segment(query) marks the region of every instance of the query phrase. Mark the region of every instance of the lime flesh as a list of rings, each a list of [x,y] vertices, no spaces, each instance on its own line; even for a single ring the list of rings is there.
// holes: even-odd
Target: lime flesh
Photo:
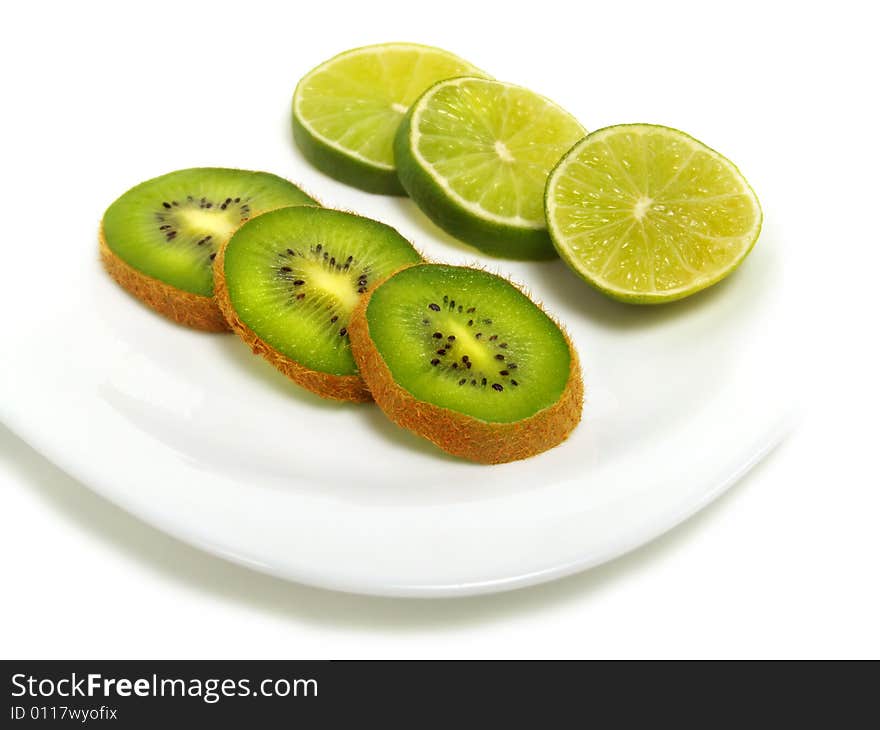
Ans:
[[[396,175],[392,147],[394,135],[409,107],[426,89],[439,80],[462,75],[484,75],[481,71],[462,59],[441,49],[409,43],[387,43],[355,49],[343,53],[318,66],[303,77],[295,90],[293,102],[293,125],[295,140],[307,158],[330,176],[370,192],[403,194]]]
[[[548,258],[556,255],[547,234],[543,206],[543,193],[548,173],[572,144],[586,133],[576,119],[548,99],[526,89],[506,83],[476,78],[458,78],[437,83],[414,104],[411,113],[398,132],[395,149],[400,179],[407,192],[432,220],[450,233],[492,255],[513,258]]]
[[[587,136],[570,150],[551,174],[546,189],[545,203],[549,232],[561,256],[576,273],[612,298],[635,303],[660,303],[686,297],[723,279],[741,263],[758,239],[763,215],[756,195],[738,169],[720,154],[680,131],[656,125],[628,124],[601,129]]]

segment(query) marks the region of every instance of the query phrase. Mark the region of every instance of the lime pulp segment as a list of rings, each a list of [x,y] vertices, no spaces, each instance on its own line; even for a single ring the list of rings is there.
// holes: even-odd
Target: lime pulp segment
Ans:
[[[317,207],[291,207],[265,214],[247,223],[233,235],[224,253],[223,266],[230,301],[239,318],[261,339],[289,358],[312,370],[339,375],[356,374],[357,369],[351,353],[347,332],[351,311],[368,288],[402,266],[418,262],[422,259],[408,241],[387,225],[351,214]]]
[[[547,233],[542,198],[547,176],[563,154],[586,132],[576,119],[549,100],[526,89],[511,84],[479,78],[459,78],[440,82],[429,89],[413,106],[410,117],[399,132],[396,148],[400,179],[409,194],[436,223],[454,235],[490,253],[518,258],[537,258],[541,253],[554,255]]]
[[[562,258],[583,278],[613,298],[639,303],[654,303],[683,298],[715,283],[735,269],[753,247],[761,229],[762,215],[757,196],[737,168],[728,159],[686,134],[666,127],[641,123],[604,128],[587,136],[564,157],[549,178],[546,193],[546,212],[550,234]]]
[[[558,402],[567,385],[571,361],[569,346],[558,326],[531,300],[503,278],[475,269],[443,265],[421,264],[400,271],[378,287],[371,296],[366,312],[370,337],[390,370],[395,382],[419,400],[490,422],[507,423],[522,420]]]
[[[218,249],[242,223],[259,214],[277,207],[317,203],[292,183],[270,173],[218,168],[194,168],[174,172],[146,181],[126,192],[108,208],[102,222],[104,240],[111,250],[135,269],[184,291],[210,297],[213,292],[212,262]]]
[[[461,58],[440,49],[409,43],[387,43],[350,50],[327,61],[306,74],[297,85],[293,100],[293,125],[295,138],[305,155],[324,172],[343,181],[373,192],[403,193],[396,178],[392,147],[394,135],[405,113],[423,91],[439,80],[466,74],[483,76],[483,72]]]

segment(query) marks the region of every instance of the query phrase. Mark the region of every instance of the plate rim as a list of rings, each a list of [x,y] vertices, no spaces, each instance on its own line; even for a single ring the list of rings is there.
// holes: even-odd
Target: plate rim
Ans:
[[[93,493],[140,521],[185,544],[223,560],[276,578],[326,590],[379,597],[428,599],[437,598],[451,598],[507,592],[557,580],[583,572],[611,561],[648,544],[682,524],[711,504],[735,485],[777,448],[796,428],[802,416],[798,407],[792,404],[777,417],[755,442],[761,445],[738,461],[732,470],[723,470],[711,487],[701,491],[700,498],[677,503],[648,529],[629,531],[603,551],[540,570],[485,580],[460,583],[419,584],[377,584],[373,582],[287,572],[186,532],[153,513],[131,507],[114,492],[103,485],[104,478],[100,474],[90,475],[87,469],[63,457],[56,459],[48,437],[40,438],[41,430],[30,428],[7,410],[0,411],[0,420],[12,433],[40,455]]]

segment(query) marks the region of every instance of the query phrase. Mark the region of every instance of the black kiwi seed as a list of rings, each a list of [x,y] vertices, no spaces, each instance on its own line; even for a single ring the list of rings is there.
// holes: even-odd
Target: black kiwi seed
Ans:
[[[479,331],[474,333],[474,339],[496,343],[497,349],[492,355],[502,369],[494,376],[488,373],[484,377],[480,367],[475,367],[470,355],[457,353],[448,359],[443,359],[453,352],[453,343],[458,343],[455,335],[447,335],[435,329],[439,323],[434,321],[432,329],[427,330],[433,340],[446,340],[435,344],[440,346],[431,357],[430,365],[435,367],[440,366],[441,371],[447,369],[469,376],[454,378],[460,387],[464,385],[490,387],[495,392],[504,392],[505,386],[512,387],[518,386],[518,381],[510,379],[511,371],[517,368],[517,364],[505,362],[508,351],[511,345],[506,341],[500,341],[500,335]],[[463,315],[461,322],[466,322],[467,326],[476,329],[485,325],[491,326],[494,321],[490,318],[478,318],[468,315],[474,315],[477,308],[460,304],[445,294],[442,299],[428,304],[427,308],[434,312],[449,311]],[[422,317],[423,325],[432,325],[432,320],[427,317]],[[470,377],[469,370],[475,370],[475,377]],[[496,378],[505,378],[504,383],[496,382]]]
[[[324,266],[337,271],[347,271],[354,259],[354,255],[337,258],[325,244],[320,243],[309,247],[308,253],[303,253],[290,248],[285,248],[278,251],[277,256],[283,259],[294,257],[310,258],[317,262],[323,262]],[[308,282],[307,278],[293,278],[303,276],[295,265],[289,265],[284,260],[281,266],[277,267],[278,274],[291,289],[288,301],[291,305],[312,297],[306,289]],[[358,273],[355,285],[358,294],[366,293],[369,268]],[[339,322],[341,314],[335,313],[331,307],[327,314],[331,327]],[[339,328],[336,332],[341,338],[347,337],[348,328],[344,326]],[[425,319],[425,323],[429,323],[429,319]]]

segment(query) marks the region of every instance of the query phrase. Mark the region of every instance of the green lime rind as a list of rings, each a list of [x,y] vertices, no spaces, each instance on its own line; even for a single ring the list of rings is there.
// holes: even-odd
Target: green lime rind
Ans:
[[[579,138],[584,132],[583,127],[570,115],[545,97],[513,85],[475,77],[464,76],[453,79],[442,80],[428,89],[411,107],[396,134],[394,145],[395,159],[401,184],[420,209],[440,228],[462,241],[493,257],[521,260],[546,260],[556,258],[557,254],[543,220],[543,210],[540,210],[540,220],[522,222],[486,211],[473,210],[477,206],[464,200],[442,180],[429,169],[416,150],[413,129],[415,115],[420,114],[424,105],[441,87],[474,81],[486,82],[530,96],[565,118],[568,125],[578,131],[571,139]],[[543,184],[537,193],[537,204],[540,209]],[[567,149],[570,140],[562,148]]]
[[[322,142],[307,129],[294,114],[292,120],[293,137],[303,156],[317,169],[342,183],[370,193],[404,197],[408,195],[399,180],[397,172],[394,168],[384,169],[353,156]]]
[[[593,288],[611,298],[624,303],[644,305],[662,304],[682,299],[713,286],[734,272],[748,256],[760,236],[763,222],[763,213],[756,193],[736,165],[723,155],[685,132],[668,126],[646,123],[632,123],[607,126],[591,132],[578,142],[561,158],[548,177],[544,200],[549,234],[558,254],[571,270]],[[735,255],[722,266],[717,267],[676,288],[654,291],[629,290],[613,284],[590,268],[574,251],[567,238],[561,230],[553,209],[554,193],[561,177],[572,164],[582,164],[577,156],[592,143],[609,134],[628,131],[643,131],[660,130],[689,143],[694,149],[712,157],[741,185],[740,193],[753,207],[755,216],[750,228],[742,234],[742,244]],[[695,196],[691,202],[699,202],[699,196]]]
[[[397,175],[403,188],[421,210],[439,227],[456,238],[477,248],[493,257],[526,260],[547,260],[556,258],[557,254],[546,229],[532,229],[498,223],[464,213],[434,178],[421,167],[414,157],[408,141],[412,114],[407,114],[395,138],[395,156],[397,167]]]
[[[370,193],[405,196],[393,162],[392,145],[394,134],[406,110],[423,91],[438,80],[464,74],[487,76],[484,72],[466,61],[442,49],[414,43],[395,42],[354,48],[339,54],[310,70],[297,84],[292,101],[292,126],[294,141],[309,162],[330,177]],[[353,135],[354,141],[344,139]]]

